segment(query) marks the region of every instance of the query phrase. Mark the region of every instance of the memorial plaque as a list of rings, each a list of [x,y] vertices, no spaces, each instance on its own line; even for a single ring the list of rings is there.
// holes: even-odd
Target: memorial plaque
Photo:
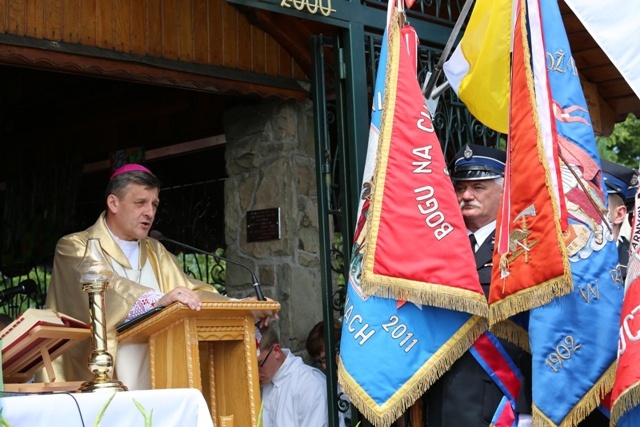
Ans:
[[[247,212],[247,241],[252,242],[272,240],[280,239],[281,235],[280,224],[280,208],[273,208],[269,209],[257,210]]]

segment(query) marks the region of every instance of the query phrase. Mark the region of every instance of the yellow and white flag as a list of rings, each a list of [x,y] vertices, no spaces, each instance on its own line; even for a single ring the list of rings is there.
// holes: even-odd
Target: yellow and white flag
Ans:
[[[501,133],[507,133],[508,129],[510,70],[510,55],[511,47],[510,32],[512,25],[512,0],[477,0],[467,27],[459,44],[448,61],[444,64],[443,69],[451,86],[473,115],[485,125]]]

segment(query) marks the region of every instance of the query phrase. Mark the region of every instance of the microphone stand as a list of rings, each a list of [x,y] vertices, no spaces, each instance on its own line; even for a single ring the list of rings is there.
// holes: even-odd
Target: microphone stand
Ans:
[[[252,285],[255,291],[256,295],[258,301],[267,301],[263,294],[258,280],[255,274],[247,267],[242,264],[224,257],[203,250],[166,237],[157,230],[152,230],[149,236],[161,241],[166,241],[198,253],[210,256],[217,260],[222,260],[238,266],[248,271],[251,275],[253,284]]]

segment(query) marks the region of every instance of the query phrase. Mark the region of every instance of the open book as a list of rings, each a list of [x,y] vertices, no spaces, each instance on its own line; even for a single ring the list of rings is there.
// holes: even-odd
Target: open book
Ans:
[[[14,375],[22,376],[26,379],[43,365],[43,353],[47,353],[46,357],[52,360],[78,341],[90,337],[90,326],[86,323],[61,313],[48,309],[38,309],[30,308],[0,332],[0,340],[2,340],[2,366],[5,379]]]

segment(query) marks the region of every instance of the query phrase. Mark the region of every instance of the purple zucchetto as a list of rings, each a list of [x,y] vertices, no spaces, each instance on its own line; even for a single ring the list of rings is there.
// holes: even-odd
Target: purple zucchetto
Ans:
[[[152,175],[154,174],[150,171],[150,170],[143,166],[139,164],[126,164],[114,171],[110,178],[110,180],[111,180],[117,176],[124,173],[136,171],[140,171],[148,173]]]

